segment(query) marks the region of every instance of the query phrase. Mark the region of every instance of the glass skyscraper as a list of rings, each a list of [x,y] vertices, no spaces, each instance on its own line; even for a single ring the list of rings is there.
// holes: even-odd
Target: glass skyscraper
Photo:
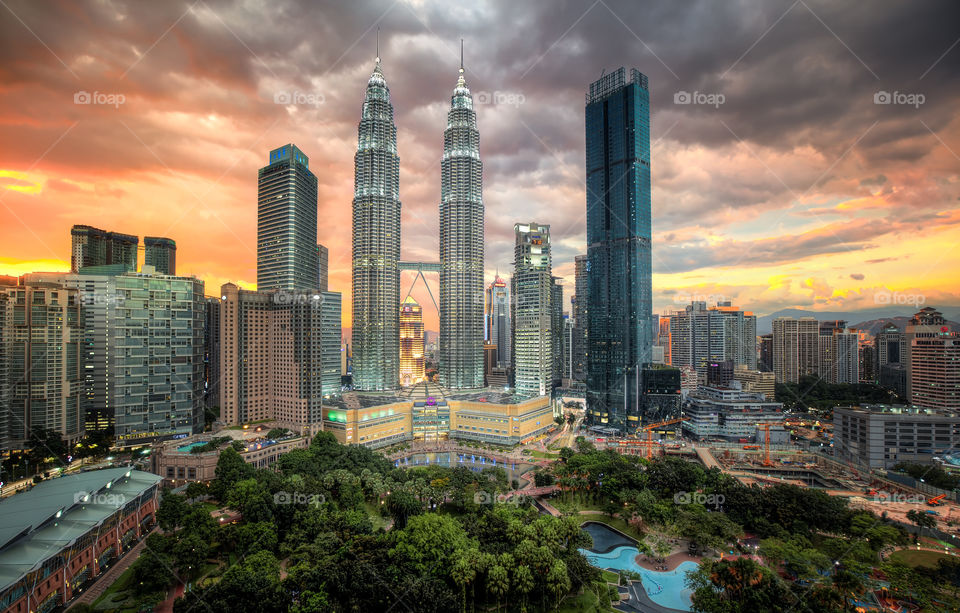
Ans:
[[[399,387],[399,348],[401,204],[399,196],[399,162],[395,124],[389,90],[377,58],[376,66],[368,82],[358,129],[358,147],[355,156],[355,192],[353,201],[352,266],[353,315],[352,319],[353,367],[353,387],[360,390],[389,390]]]
[[[440,290],[439,379],[441,385],[450,389],[480,388],[484,385],[483,344],[484,301],[483,294],[484,251],[484,207],[482,199],[482,164],[479,153],[479,136],[472,96],[466,85],[461,64],[458,81],[452,97],[444,137],[444,151],[441,164],[440,239]]]
[[[271,150],[268,165],[258,170],[257,287],[259,291],[277,290],[292,291],[317,289],[317,178],[309,169],[309,159],[295,145],[290,144]]]
[[[158,273],[168,275],[176,275],[176,244],[174,240],[166,237],[154,237],[146,236],[144,239],[144,265],[153,266]]]
[[[529,397],[543,396],[551,392],[554,375],[554,353],[555,349],[554,342],[552,304],[555,284],[552,275],[552,252],[550,242],[550,226],[534,223],[515,225],[515,271],[512,280],[513,365],[515,370],[515,386],[517,395]]]
[[[585,121],[586,133],[588,336],[587,365],[587,408],[589,421],[629,431],[638,427],[641,408],[641,367],[651,361],[653,334],[651,263],[651,201],[649,93],[647,77],[635,69],[620,68],[591,84],[586,95]]]
[[[511,352],[510,295],[507,283],[497,274],[495,280],[487,287],[485,300],[486,306],[486,341],[496,347],[496,356],[495,365],[499,368],[509,368],[511,364],[510,360]]]

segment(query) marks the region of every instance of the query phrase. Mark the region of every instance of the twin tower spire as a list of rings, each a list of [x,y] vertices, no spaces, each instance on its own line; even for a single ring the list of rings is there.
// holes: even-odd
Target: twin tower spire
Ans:
[[[386,80],[381,70],[378,32],[376,64],[367,84],[358,131],[353,209],[352,271],[353,315],[353,380],[355,390],[389,391],[399,386],[399,333],[401,207],[399,195],[399,160],[393,109]],[[439,383],[450,390],[478,389],[483,387],[483,318],[484,208],[482,198],[482,165],[479,154],[479,138],[472,96],[465,83],[462,40],[460,70],[443,134],[443,154],[441,159],[440,232],[440,296]]]

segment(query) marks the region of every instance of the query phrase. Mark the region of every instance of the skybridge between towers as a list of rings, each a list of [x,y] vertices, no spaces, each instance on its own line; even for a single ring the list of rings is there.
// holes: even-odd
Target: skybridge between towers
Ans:
[[[439,274],[441,270],[441,264],[436,262],[399,261],[399,269],[402,271],[414,271],[417,273],[407,294],[409,296],[415,286],[418,279],[422,279],[425,286],[437,311],[439,312],[438,304],[424,276],[424,272],[436,273]]]

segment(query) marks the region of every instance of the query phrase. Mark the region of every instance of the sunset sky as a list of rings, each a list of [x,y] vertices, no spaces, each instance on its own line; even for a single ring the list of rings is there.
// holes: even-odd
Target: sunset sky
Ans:
[[[401,164],[402,252],[404,259],[437,261],[441,139],[459,62],[459,39],[465,40],[466,77],[477,107],[484,172],[487,278],[512,272],[513,223],[533,221],[552,225],[555,270],[572,289],[574,255],[585,252],[584,91],[603,71],[631,65],[648,75],[651,88],[655,311],[681,306],[688,298],[725,299],[762,315],[787,306],[827,311],[873,308],[878,294],[922,295],[929,306],[960,305],[960,4],[954,1],[844,3],[828,1],[658,2],[620,1],[548,2],[422,0],[355,2],[163,2],[3,0],[0,4],[0,274],[70,269],[70,225],[81,223],[138,235],[169,236],[178,243],[177,272],[202,277],[211,296],[226,281],[256,287],[256,178],[271,149],[292,141],[307,154],[319,182],[319,241],[330,248],[330,289],[343,292],[344,325],[349,326],[351,213],[354,153],[364,87],[374,64],[378,26],[382,64],[395,108]],[[679,104],[683,91],[714,104]],[[90,105],[74,103],[79,92],[96,93]],[[436,312],[426,308],[426,328],[436,330]],[[292,105],[274,102],[283,93],[299,94]],[[425,290],[413,295],[429,305]],[[405,274],[403,296],[413,277]]]

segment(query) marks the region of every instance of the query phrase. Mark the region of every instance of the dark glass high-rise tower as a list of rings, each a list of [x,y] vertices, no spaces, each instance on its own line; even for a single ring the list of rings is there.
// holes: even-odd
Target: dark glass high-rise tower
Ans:
[[[174,240],[166,237],[156,237],[144,236],[144,265],[154,266],[157,273],[174,276],[176,275],[176,244]]]
[[[289,144],[270,151],[269,165],[258,170],[257,284],[258,291],[279,290],[292,291],[317,289],[317,205],[318,201],[317,178],[309,169],[309,159],[294,144]]]
[[[401,203],[399,197],[399,161],[395,123],[389,90],[377,58],[376,66],[368,81],[358,131],[358,147],[355,156],[355,191],[352,207],[352,281],[353,303],[352,332],[353,354],[353,386],[360,390],[389,390],[399,387],[399,350]]]
[[[639,425],[642,364],[651,362],[653,337],[651,255],[651,201],[649,93],[647,77],[635,69],[630,69],[628,81],[626,70],[621,68],[591,84],[586,95],[586,150],[588,291],[587,412],[591,423],[608,425],[625,430],[633,430]]]
[[[484,326],[483,274],[484,270],[484,207],[482,199],[482,164],[479,153],[479,136],[472,96],[466,85],[461,65],[458,81],[452,97],[444,137],[444,151],[441,164],[440,239],[440,295],[439,374],[440,384],[450,389],[481,388],[484,382],[483,348]]]

